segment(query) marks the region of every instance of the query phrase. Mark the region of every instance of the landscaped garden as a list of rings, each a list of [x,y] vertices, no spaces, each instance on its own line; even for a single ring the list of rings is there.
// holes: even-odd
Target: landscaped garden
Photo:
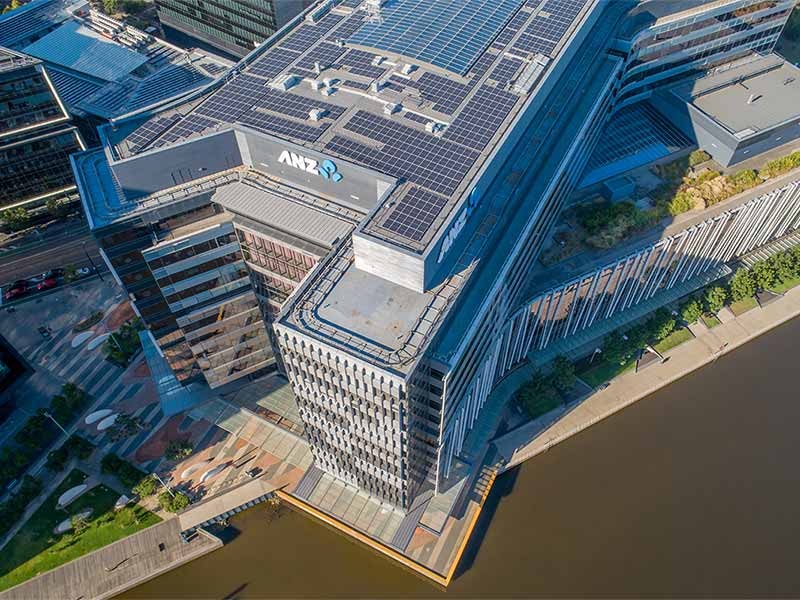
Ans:
[[[50,418],[42,410],[29,418],[20,430],[16,433],[11,441],[7,441],[0,452],[0,488],[17,479],[38,458],[45,449],[57,439],[62,432]],[[72,423],[90,402],[90,396],[82,389],[71,383],[67,383],[62,386],[61,393],[53,398],[48,409],[49,414],[65,428]]]
[[[114,507],[120,494],[103,485],[94,486],[63,508],[59,508],[58,501],[64,492],[84,482],[86,474],[74,469],[37,510],[0,553],[0,590],[6,589],[76,558],[159,522],[159,517],[139,506],[128,506],[115,511]],[[70,519],[72,530],[59,534],[54,532],[61,522]],[[87,517],[77,516],[90,512]]]
[[[123,368],[127,366],[132,358],[137,354],[141,347],[141,342],[139,336],[139,332],[143,327],[141,320],[135,319],[121,325],[119,329],[111,334],[103,344],[102,348],[107,360]]]

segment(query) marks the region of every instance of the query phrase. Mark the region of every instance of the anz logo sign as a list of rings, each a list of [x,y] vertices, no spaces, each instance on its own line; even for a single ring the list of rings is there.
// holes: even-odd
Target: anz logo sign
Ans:
[[[278,158],[278,162],[314,175],[320,176],[324,179],[329,180],[335,183],[340,181],[344,178],[338,170],[336,165],[331,159],[326,159],[321,162],[288,150],[283,150]]]
[[[454,221],[450,227],[442,243],[438,257],[437,263],[441,263],[445,256],[456,240],[472,214],[479,205],[481,198],[476,186],[471,192],[466,205],[459,216]]]

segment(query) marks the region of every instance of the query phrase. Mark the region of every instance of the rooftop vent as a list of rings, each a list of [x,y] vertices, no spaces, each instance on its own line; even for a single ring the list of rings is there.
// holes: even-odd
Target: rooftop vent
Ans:
[[[321,94],[325,96],[331,96],[336,90],[336,88],[328,86],[321,89]]]
[[[383,87],[384,87],[384,83],[376,80],[372,82],[370,88],[372,92],[376,93],[380,92]]]
[[[312,11],[308,13],[305,17],[306,21],[316,24],[320,20],[331,10],[333,4],[333,0],[325,0],[319,7]]]
[[[762,95],[758,94],[751,94],[747,100],[747,104],[750,105],[754,103],[762,97]]]
[[[401,72],[406,75],[409,75],[417,69],[417,66],[409,63],[407,63],[402,66]]]
[[[318,122],[328,114],[328,110],[316,108],[309,111],[309,118],[311,121]]]
[[[397,103],[388,103],[384,105],[383,110],[384,114],[389,115],[393,114],[401,110],[401,105]]]
[[[385,58],[386,57],[380,56],[375,56],[371,62],[372,66],[379,66],[384,62]]]
[[[322,81],[316,80],[312,80],[309,82],[312,90],[316,91],[320,91],[323,87],[324,85]]]

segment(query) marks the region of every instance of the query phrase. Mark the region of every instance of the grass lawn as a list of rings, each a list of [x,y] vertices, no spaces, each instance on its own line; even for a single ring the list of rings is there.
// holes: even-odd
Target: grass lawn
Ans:
[[[711,329],[721,324],[721,322],[715,315],[711,314],[705,314],[701,316],[702,323],[703,322],[707,328]]]
[[[770,288],[770,291],[780,294],[782,294],[800,284],[800,277],[796,277],[784,282],[780,283]]]
[[[139,506],[128,507],[116,512],[112,509],[120,494],[102,485],[96,486],[83,494],[64,509],[57,508],[58,497],[65,491],[81,483],[87,477],[80,470],[73,470],[56,490],[45,501],[0,553],[0,590],[7,589],[24,581],[158,522],[161,518]],[[94,510],[88,518],[88,527],[79,534],[68,533],[57,535],[52,530],[63,520],[89,507]]]
[[[614,363],[602,360],[596,361],[586,369],[576,373],[582,380],[592,387],[597,387],[609,381],[615,377],[627,371],[632,370],[635,366],[635,361],[630,361],[625,364]]]
[[[758,306],[757,300],[753,297],[750,297],[731,303],[729,307],[735,316],[738,316]]]
[[[685,342],[690,340],[694,337],[690,331],[685,327],[681,327],[664,339],[653,346],[658,352],[662,354],[671,349]]]

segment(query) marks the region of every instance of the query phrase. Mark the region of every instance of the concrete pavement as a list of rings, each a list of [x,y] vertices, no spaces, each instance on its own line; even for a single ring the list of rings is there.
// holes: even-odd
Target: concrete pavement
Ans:
[[[800,285],[764,307],[753,309],[735,318],[726,315],[723,323],[710,330],[703,327],[695,329],[697,337],[667,352],[668,361],[653,365],[638,373],[628,372],[614,379],[606,389],[597,391],[575,405],[564,409],[560,408],[492,441],[505,461],[504,471],[529,459],[678,379],[774,328],[800,315]]]

